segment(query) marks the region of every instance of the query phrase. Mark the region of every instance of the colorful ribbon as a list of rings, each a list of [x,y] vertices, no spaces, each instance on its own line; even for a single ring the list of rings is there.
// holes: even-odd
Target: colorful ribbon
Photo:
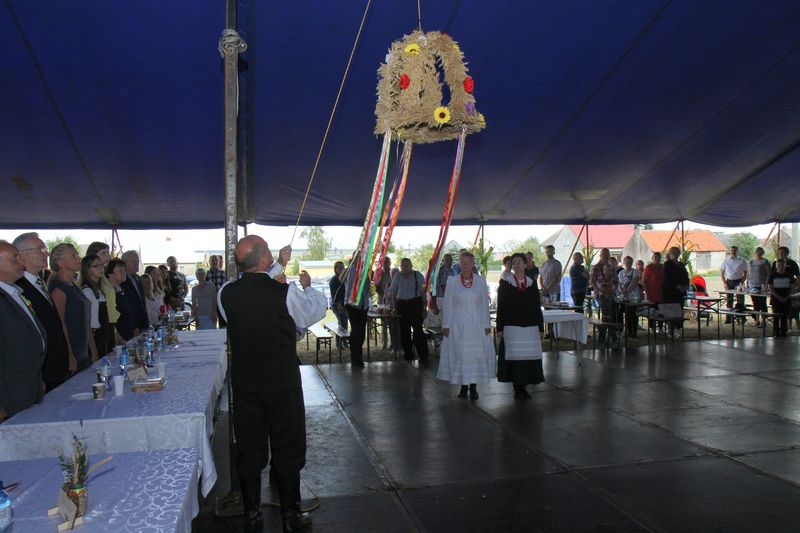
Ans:
[[[356,263],[355,283],[353,285],[353,289],[347,302],[356,306],[360,304],[363,288],[368,279],[369,269],[372,263],[373,253],[381,213],[383,209],[383,202],[391,143],[391,132],[385,132],[384,139],[369,210],[359,240],[359,246],[353,258]]]
[[[383,218],[381,224],[383,232],[382,239],[378,239],[381,244],[377,262],[377,268],[374,281],[376,285],[380,282],[380,278],[383,272],[382,266],[388,251],[393,231],[396,225],[400,210],[403,202],[411,156],[413,143],[409,141],[405,141],[404,147],[398,173],[399,183],[396,177],[392,192],[387,203]],[[383,231],[387,218],[388,213],[388,225]]]
[[[459,187],[462,167],[466,135],[466,129],[462,128],[458,143],[457,152],[452,173],[448,194],[445,204],[439,234],[438,240],[429,264],[425,282],[426,288],[431,294],[435,294],[435,287],[432,287],[431,280],[435,286],[439,268],[439,258],[446,241],[454,209]]]

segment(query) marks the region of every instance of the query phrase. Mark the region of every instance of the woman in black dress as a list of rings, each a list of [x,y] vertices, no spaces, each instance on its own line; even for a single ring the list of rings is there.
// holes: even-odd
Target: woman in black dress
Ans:
[[[127,271],[125,263],[119,259],[112,259],[108,264],[106,268],[106,275],[109,281],[114,288],[116,293],[116,308],[120,315],[116,323],[116,331],[119,336],[125,343],[140,333],[137,327],[135,329],[135,310],[133,302],[123,289],[122,285],[125,281],[127,277]]]
[[[498,336],[501,340],[499,352],[497,377],[500,382],[512,382],[514,387],[515,399],[527,399],[531,397],[525,388],[529,384],[543,383],[541,334],[543,330],[543,319],[538,288],[532,279],[525,274],[526,259],[524,255],[517,253],[512,256],[512,271],[503,274],[499,283],[496,326]]]

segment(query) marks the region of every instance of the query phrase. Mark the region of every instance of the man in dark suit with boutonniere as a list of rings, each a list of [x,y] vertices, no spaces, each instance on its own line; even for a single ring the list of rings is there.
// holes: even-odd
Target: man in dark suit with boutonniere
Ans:
[[[5,241],[0,241],[0,422],[41,401],[44,394],[44,386],[41,371],[45,358],[47,343],[45,330],[37,318],[30,303],[22,295],[22,290],[14,283],[23,276],[24,268],[16,247]]]

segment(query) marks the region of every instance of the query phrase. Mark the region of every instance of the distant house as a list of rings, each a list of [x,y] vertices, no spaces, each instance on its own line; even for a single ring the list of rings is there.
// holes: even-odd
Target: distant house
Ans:
[[[688,230],[684,233],[687,248],[692,248],[694,252],[691,258],[694,271],[699,273],[718,269],[725,258],[726,246],[715,234],[708,230]],[[670,230],[637,230],[623,251],[623,255],[629,255],[636,260],[641,259],[648,263],[654,251],[661,252],[672,246],[679,246],[680,232],[674,232]]]
[[[555,257],[564,265],[571,262],[570,254],[580,233],[581,241],[574,251],[582,251],[589,241],[594,249],[608,248],[612,256],[620,259],[623,255],[623,250],[633,236],[635,231],[633,225],[589,225],[588,230],[588,242],[585,230],[581,235],[581,225],[565,225],[541,244],[544,246],[551,245],[555,246]]]
[[[299,270],[306,270],[312,279],[329,279],[333,274],[333,268],[334,262],[330,260],[299,260]]]

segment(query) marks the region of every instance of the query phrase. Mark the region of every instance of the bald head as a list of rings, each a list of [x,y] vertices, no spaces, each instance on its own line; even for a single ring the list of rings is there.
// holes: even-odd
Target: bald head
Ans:
[[[238,241],[235,251],[235,256],[237,264],[240,270],[244,272],[262,272],[267,270],[274,262],[273,257],[266,241],[262,238],[256,235],[248,235]]]
[[[13,284],[23,276],[24,268],[17,248],[10,243],[4,241],[0,241],[0,280],[8,284]]]

